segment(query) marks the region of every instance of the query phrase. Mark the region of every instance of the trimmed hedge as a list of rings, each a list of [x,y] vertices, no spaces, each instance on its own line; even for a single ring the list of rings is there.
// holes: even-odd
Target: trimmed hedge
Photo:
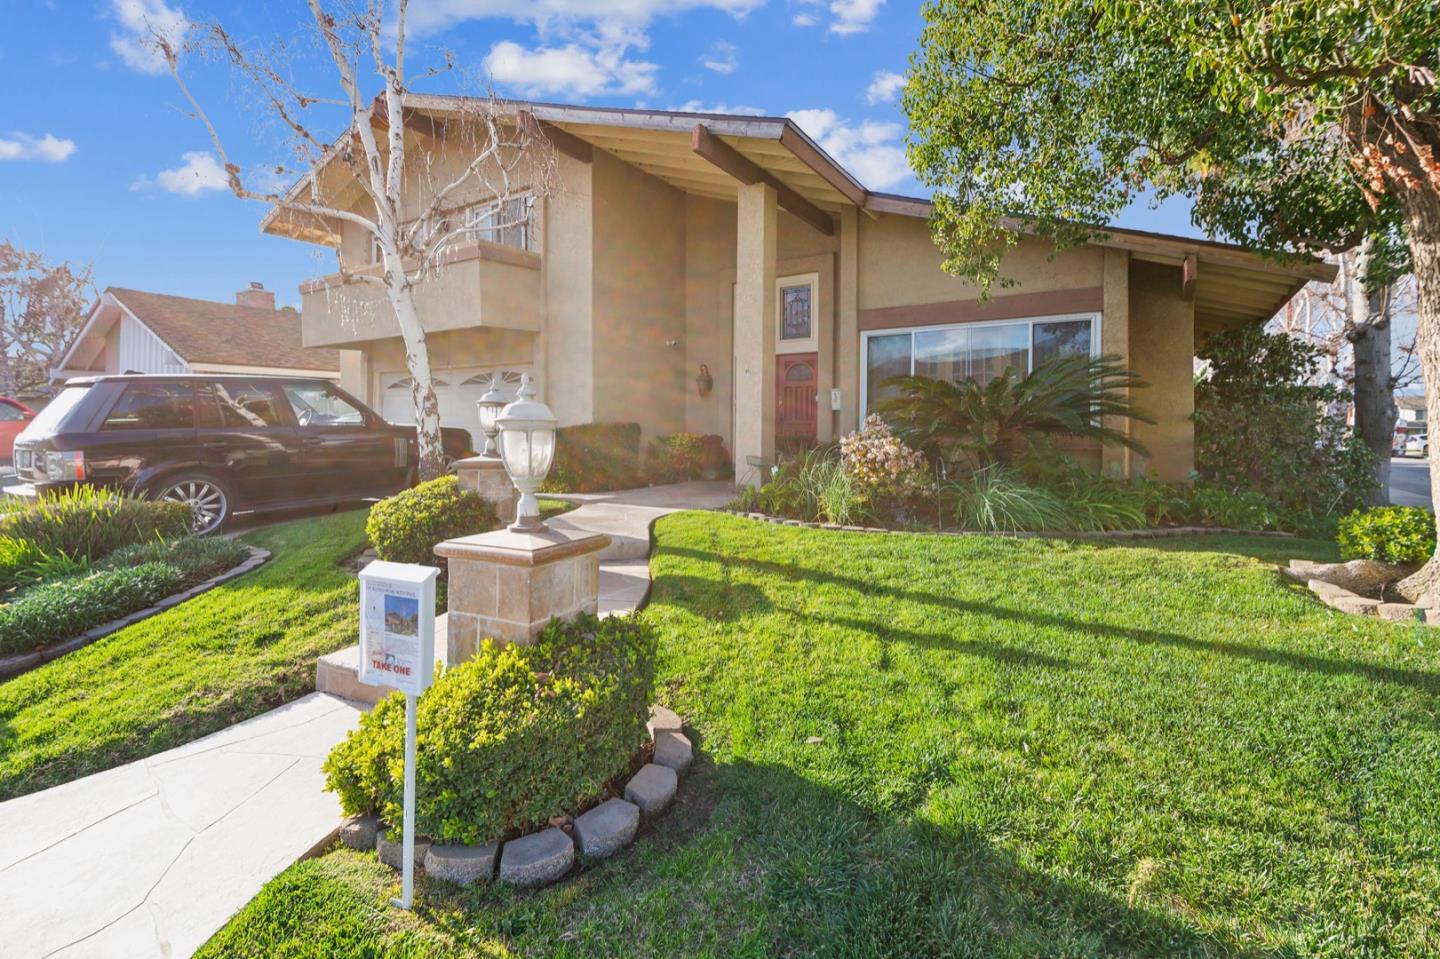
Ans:
[[[371,508],[366,525],[367,538],[381,560],[432,565],[438,562],[433,551],[436,544],[448,539],[487,531],[497,527],[499,520],[493,504],[472,491],[461,491],[456,477],[452,475],[425,482],[381,501]]]
[[[646,468],[650,481],[658,483],[670,483],[701,479],[718,479],[732,472],[728,455],[724,447],[723,438],[716,434],[698,434],[681,432],[652,440],[647,451]]]
[[[8,605],[0,606],[0,655],[12,655],[70,638],[94,627],[145,608],[181,590],[239,564],[247,554],[246,547],[228,539],[192,537],[176,541],[145,543],[114,552],[92,573],[55,580],[32,587]]]
[[[655,673],[655,639],[651,628],[637,617],[580,617],[571,623],[551,623],[532,647],[485,641],[475,657],[441,674],[418,702],[416,832],[438,841],[474,844],[504,837],[541,825],[560,813],[577,811],[600,796],[609,781],[629,771],[629,763],[644,742]],[[326,759],[327,787],[336,792],[346,813],[380,813],[391,825],[400,823],[403,797],[404,697],[395,693],[380,702]]]
[[[144,499],[108,489],[81,486],[72,489],[39,497],[31,503],[0,515],[0,535],[26,541],[45,555],[63,554],[72,559],[96,560],[121,547],[140,542],[185,537],[192,531],[193,515],[189,507],[182,503]]]
[[[1392,563],[1423,563],[1431,557],[1436,547],[1435,515],[1422,507],[1385,506],[1364,510],[1357,510],[1341,518],[1337,530],[1337,541],[1343,559],[1369,559]]]
[[[641,426],[633,422],[598,422],[560,428],[557,432],[556,454],[552,468],[542,489],[547,492],[597,492],[633,488],[646,485],[640,458]]]

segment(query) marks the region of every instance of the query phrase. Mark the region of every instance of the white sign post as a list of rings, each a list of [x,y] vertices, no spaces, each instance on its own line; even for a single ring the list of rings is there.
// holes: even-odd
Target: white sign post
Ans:
[[[410,910],[413,892],[416,737],[416,699],[434,680],[435,584],[439,569],[427,566],[379,561],[368,564],[360,573],[360,682],[400,690],[406,695],[406,721],[403,823],[402,895],[391,904]]]

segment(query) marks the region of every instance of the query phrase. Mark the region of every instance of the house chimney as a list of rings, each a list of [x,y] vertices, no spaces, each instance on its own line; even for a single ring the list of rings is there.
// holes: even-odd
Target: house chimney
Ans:
[[[236,293],[235,300],[237,306],[275,311],[275,292],[265,290],[261,282],[250,282],[249,288]]]

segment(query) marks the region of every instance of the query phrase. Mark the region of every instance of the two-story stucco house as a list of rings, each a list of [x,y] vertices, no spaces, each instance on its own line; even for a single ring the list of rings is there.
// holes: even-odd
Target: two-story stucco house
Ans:
[[[475,401],[496,373],[511,381],[530,371],[563,425],[606,420],[638,421],[649,436],[684,431],[721,434],[734,454],[738,480],[755,481],[755,464],[774,462],[777,444],[826,441],[858,426],[885,378],[901,371],[946,378],[990,378],[1009,364],[1023,369],[1057,350],[1117,354],[1151,384],[1138,401],[1158,422],[1134,427],[1150,456],[1106,449],[1105,468],[1183,480],[1194,465],[1192,361],[1198,340],[1215,331],[1266,320],[1308,280],[1333,275],[1325,264],[1276,265],[1232,246],[1127,230],[1057,255],[1043,238],[1024,238],[1002,261],[1003,285],[986,301],[970,282],[945,273],[930,233],[928,201],[869,191],[787,119],[509,102],[515,121],[542,131],[558,154],[549,194],[528,199],[529,222],[507,230],[488,229],[493,197],[470,196],[456,213],[475,225],[418,293],[445,424],[475,429]],[[409,389],[398,328],[374,285],[344,284],[338,274],[302,286],[304,344],[341,349],[342,384],[397,421],[408,420]],[[347,270],[363,269],[373,256],[364,228],[274,210],[263,224],[267,232],[332,245]],[[440,132],[462,115],[462,99],[411,95],[407,100],[407,133],[418,151],[450,150]],[[344,193],[339,171],[319,172],[331,196]],[[419,214],[428,200],[418,185],[407,200]]]

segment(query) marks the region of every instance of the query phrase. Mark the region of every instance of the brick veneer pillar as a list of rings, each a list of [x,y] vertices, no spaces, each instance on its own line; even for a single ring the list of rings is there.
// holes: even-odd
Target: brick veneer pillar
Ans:
[[[518,495],[500,459],[476,456],[457,461],[456,466],[458,483],[461,490],[473,491],[494,504],[500,521],[507,525],[515,521]]]
[[[598,604],[599,554],[610,542],[610,536],[573,530],[548,529],[539,533],[521,533],[504,529],[438,543],[434,552],[448,561],[448,618],[446,662],[453,665],[472,657],[482,638],[490,637],[509,642],[530,643],[553,618],[570,619],[582,612],[595,613]]]

